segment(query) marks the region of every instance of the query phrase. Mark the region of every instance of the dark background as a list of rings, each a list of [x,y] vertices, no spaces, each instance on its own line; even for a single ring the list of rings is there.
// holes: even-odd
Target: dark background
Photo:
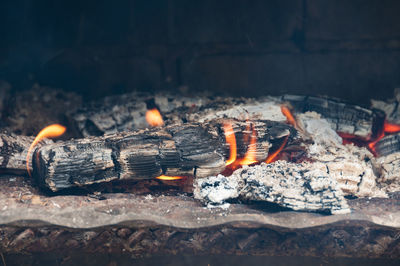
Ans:
[[[393,89],[400,86],[400,0],[252,0],[248,1],[230,0],[157,0],[81,1],[19,0],[14,1],[0,1],[0,78],[9,82],[15,90],[31,88],[34,83],[76,91],[90,98],[135,90],[162,90],[182,88],[195,93],[206,90],[236,96],[274,95],[287,93],[306,94],[325,94],[363,103],[372,98],[384,98],[391,97]]]

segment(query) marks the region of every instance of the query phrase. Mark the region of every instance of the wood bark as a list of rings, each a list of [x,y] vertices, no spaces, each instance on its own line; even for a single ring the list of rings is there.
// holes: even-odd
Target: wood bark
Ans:
[[[55,143],[38,148],[35,152],[33,165],[34,175],[41,185],[49,188],[54,191],[70,187],[120,179],[150,179],[162,175],[171,175],[204,177],[221,173],[225,168],[226,161],[229,156],[229,146],[226,142],[223,127],[227,120],[216,120],[208,123],[187,123],[132,132],[128,132],[100,137],[94,137]],[[288,143],[295,143],[298,138],[295,130],[287,124],[270,121],[255,121],[251,122],[231,120],[232,126],[236,134],[237,142],[238,157],[244,157],[249,148],[251,135],[255,134],[257,139],[255,156],[258,161],[262,161],[267,158],[269,149],[274,145],[280,145],[283,139],[288,138]]]

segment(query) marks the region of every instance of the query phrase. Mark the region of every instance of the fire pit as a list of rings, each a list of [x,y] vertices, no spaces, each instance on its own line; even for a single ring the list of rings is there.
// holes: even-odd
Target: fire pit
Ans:
[[[400,257],[400,96],[397,61],[399,45],[398,35],[385,30],[399,23],[389,11],[398,3],[366,4],[365,10],[355,3],[341,7],[336,4],[321,5],[314,1],[276,1],[245,4],[240,2],[191,4],[171,0],[152,6],[137,2],[123,1],[112,8],[98,3],[95,10],[77,4],[28,7],[27,21],[33,20],[32,32],[44,31],[44,40],[59,40],[48,48],[42,48],[44,41],[35,46],[33,40],[27,40],[33,50],[23,49],[22,43],[10,37],[5,41],[22,56],[13,58],[11,49],[0,48],[0,261],[4,264],[78,264],[85,256],[94,263],[111,265],[132,262],[163,263],[169,258],[177,261],[187,255],[193,261],[204,255],[212,265],[222,258],[235,263],[244,258],[259,264],[254,254],[273,261],[277,258],[321,264],[313,259],[321,256],[334,263],[336,258],[347,257],[349,263],[397,263]],[[394,20],[369,32],[354,25],[354,15],[346,19],[346,14],[361,13],[369,19],[370,10],[390,18]],[[335,14],[331,21],[342,18],[355,35],[348,36],[325,21],[331,11]],[[97,19],[115,7],[119,15],[110,20],[126,22],[106,25]],[[71,14],[61,20],[72,23],[69,29],[57,17],[49,18],[49,23],[41,23],[48,8],[55,14]],[[19,64],[19,58],[27,57],[36,62]],[[140,25],[152,17],[145,29]],[[11,58],[2,60],[3,51]],[[63,38],[58,39],[56,32],[62,32]],[[205,10],[202,16],[193,10]],[[54,30],[44,30],[43,24]]]

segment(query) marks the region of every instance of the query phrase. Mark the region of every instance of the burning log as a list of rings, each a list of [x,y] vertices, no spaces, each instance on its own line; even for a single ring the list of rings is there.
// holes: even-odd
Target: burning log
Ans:
[[[216,120],[208,123],[187,123],[183,125],[172,125],[164,127],[97,137],[74,140],[50,144],[35,150],[33,163],[34,175],[38,180],[40,184],[54,191],[70,187],[83,185],[119,179],[150,179],[162,175],[172,175],[204,177],[221,173],[225,168],[226,162],[230,156],[230,145],[226,143],[223,127],[227,120]],[[255,121],[251,122],[232,120],[232,127],[238,139],[237,144],[237,158],[245,157],[251,146],[255,148],[254,157],[257,162],[267,160],[269,148],[283,139],[293,142],[296,138],[296,132],[291,126],[281,123],[270,121]],[[252,143],[249,134],[256,136],[256,143]],[[249,124],[251,129],[249,133]]]
[[[283,161],[279,161],[273,164],[263,164],[251,167],[246,167],[236,170],[231,177],[226,177],[221,175],[195,180],[194,197],[210,204],[220,204],[226,201],[238,198],[246,200],[268,201],[294,210],[313,211],[328,211],[335,214],[342,213],[349,213],[350,209],[345,199],[343,194],[335,180],[330,177],[327,170],[323,164],[312,164],[308,163],[298,164],[290,163]]]
[[[286,95],[281,97],[281,100],[290,104],[295,113],[302,113],[310,111],[313,111],[318,113],[329,122],[332,128],[337,132],[348,134],[365,139],[374,139],[379,132],[379,129],[383,126],[385,115],[382,111],[375,109],[369,109],[354,105],[345,103],[334,99],[314,97],[310,96]]]
[[[31,144],[34,140],[34,137],[22,136],[18,136],[13,134],[1,133],[0,136],[0,172],[3,173],[5,172],[17,174],[25,174],[27,169],[26,164],[26,160],[29,148]],[[47,139],[37,145],[48,145],[53,143],[53,141]],[[32,170],[32,164],[30,160],[29,165],[29,169]]]

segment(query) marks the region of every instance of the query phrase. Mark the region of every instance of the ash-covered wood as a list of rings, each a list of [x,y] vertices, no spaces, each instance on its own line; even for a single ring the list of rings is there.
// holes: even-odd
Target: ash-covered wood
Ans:
[[[400,88],[396,88],[394,91],[394,97],[385,101],[377,100],[371,100],[371,106],[374,108],[384,111],[386,115],[386,118],[388,122],[396,124],[400,124]]]
[[[22,174],[27,171],[26,166],[26,159],[28,150],[30,146],[34,139],[34,137],[22,136],[18,136],[14,134],[4,133],[0,133],[0,173],[9,172],[7,173]],[[54,142],[46,139],[39,143],[39,146],[43,144],[48,145]],[[29,166],[32,172],[32,164],[30,159]]]
[[[384,137],[376,143],[374,147],[375,149],[376,154],[378,157],[385,156],[395,153],[400,152],[400,133],[396,133],[398,134],[389,135]]]
[[[145,117],[147,110],[156,107],[160,110],[166,124],[192,122],[202,122],[211,121],[220,118],[231,118],[245,120],[269,120],[283,122],[287,119],[280,111],[280,103],[276,100],[268,97],[258,100],[250,98],[212,97],[203,96],[193,97],[188,97],[180,95],[167,94],[151,96],[147,94],[139,93],[131,93],[110,97],[106,97],[102,100],[90,103],[76,111],[69,113],[70,119],[82,136],[101,136],[105,134],[112,134],[117,132],[130,131],[149,127]]]
[[[343,213],[349,213],[350,210],[342,192],[337,183],[329,174],[326,170],[313,164],[306,163],[300,164],[289,163],[284,161],[278,161],[272,164],[263,164],[250,167],[245,167],[234,172],[232,176],[226,177],[221,175],[195,180],[194,197],[210,204],[221,204],[229,200],[238,198],[248,200],[265,201],[280,204],[278,205],[296,210],[309,211],[328,211],[334,214]]]
[[[376,181],[377,177],[374,170],[374,155],[364,147],[358,147],[351,144],[343,145],[342,140],[330,126],[330,124],[318,114],[314,112],[307,112],[297,116],[297,122],[299,127],[305,138],[310,137],[313,143],[306,145],[307,155],[311,161],[320,163],[329,173],[330,177],[336,180],[339,186],[345,195],[361,197],[387,197],[386,193],[378,187]]]
[[[324,98],[309,96],[287,95],[281,97],[281,100],[290,104],[296,113],[303,113],[309,111],[313,111],[318,113],[329,122],[332,128],[337,132],[345,133],[367,139],[375,136],[378,132],[378,128],[382,128],[385,116],[382,111],[375,109],[368,109],[355,105],[344,103],[336,99]]]
[[[150,179],[162,175],[172,175],[204,177],[221,173],[225,168],[226,160],[229,156],[229,146],[226,142],[223,127],[227,120],[216,120],[211,123],[187,123],[183,125],[172,125],[164,127],[119,134],[60,142],[44,146],[36,150],[34,156],[34,174],[41,184],[55,191],[69,187],[89,184],[117,179]],[[256,150],[256,159],[262,161],[267,158],[269,149],[276,140],[289,137],[289,143],[297,138],[295,130],[291,126],[281,123],[270,121],[255,121],[251,122],[231,120],[235,132],[239,141],[246,133],[249,138],[247,142],[242,140],[237,142],[238,148],[238,157],[244,156],[250,143],[250,137],[254,132],[257,137]]]

